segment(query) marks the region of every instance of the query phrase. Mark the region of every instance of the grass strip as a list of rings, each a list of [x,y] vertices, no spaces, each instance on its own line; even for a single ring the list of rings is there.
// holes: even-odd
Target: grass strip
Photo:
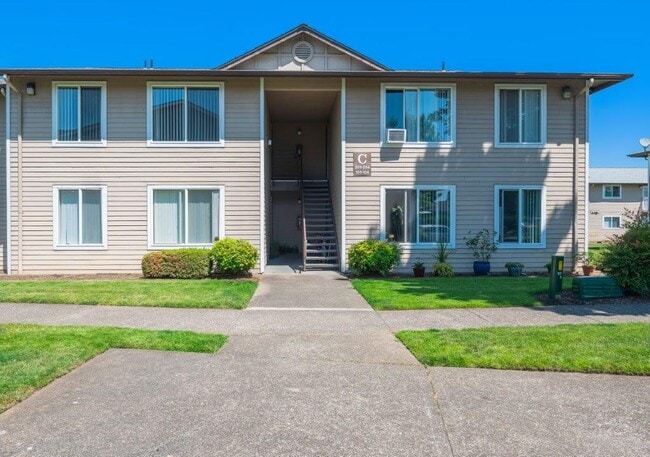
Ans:
[[[257,287],[257,282],[248,280],[221,280],[207,279],[203,280],[105,279],[98,280],[13,280],[0,282],[0,302],[100,305],[158,307],[242,309],[246,307]]]
[[[355,288],[375,310],[406,310],[429,309],[472,308],[526,306],[538,306],[542,304],[536,295],[548,291],[549,277],[511,277],[499,276],[489,277],[460,276],[449,278],[430,277],[426,278],[391,278],[353,279],[352,283]],[[564,278],[563,288],[571,288],[571,278]]]
[[[226,336],[218,334],[202,334],[186,331],[160,331],[107,327],[62,327],[16,324],[0,325],[0,413],[55,379],[69,372],[91,358],[111,348],[122,348],[190,352],[214,353],[220,349],[227,340]]]
[[[618,324],[587,324],[540,327],[507,327],[452,330],[402,331],[396,335],[421,363],[431,366],[489,368],[515,370],[556,371],[590,373],[606,373],[632,375],[650,375],[650,323],[622,323]]]

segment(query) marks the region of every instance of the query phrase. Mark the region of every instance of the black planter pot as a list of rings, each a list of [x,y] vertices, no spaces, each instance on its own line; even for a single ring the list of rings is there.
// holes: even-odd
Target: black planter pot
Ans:
[[[474,261],[473,266],[473,270],[476,276],[482,276],[487,275],[490,271],[490,262],[480,261]]]
[[[413,271],[414,277],[419,278],[423,278],[425,274],[425,267],[413,267]]]
[[[522,267],[516,266],[510,266],[508,267],[507,267],[509,275],[509,276],[514,277],[520,277],[522,273]]]

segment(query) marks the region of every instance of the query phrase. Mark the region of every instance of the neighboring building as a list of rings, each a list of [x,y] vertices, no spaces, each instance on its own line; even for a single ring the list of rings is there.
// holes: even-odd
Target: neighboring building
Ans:
[[[458,272],[471,272],[473,257],[463,241],[467,234],[487,227],[497,231],[501,249],[492,257],[494,271],[503,271],[505,261],[523,261],[529,270],[541,270],[552,254],[566,254],[569,265],[574,252],[585,249],[588,133],[587,116],[589,95],[631,77],[627,74],[424,71],[395,71],[303,25],[215,69],[15,69],[2,71],[5,97],[0,97],[2,150],[7,166],[0,178],[0,243],[4,270],[11,273],[139,272],[141,256],[150,250],[182,246],[208,246],[217,236],[249,239],[260,251],[259,271],[264,271],[271,242],[307,249],[309,265],[345,269],[349,245],[369,237],[394,239],[404,244],[402,270],[419,257],[431,265],[437,243],[448,243],[453,252],[449,260]],[[301,216],[304,203],[306,231]]]
[[[625,231],[623,225],[626,220],[625,215],[628,211],[633,214],[647,215],[648,207],[648,171],[644,168],[589,168],[589,242],[596,242],[607,241],[613,234],[621,234]]]

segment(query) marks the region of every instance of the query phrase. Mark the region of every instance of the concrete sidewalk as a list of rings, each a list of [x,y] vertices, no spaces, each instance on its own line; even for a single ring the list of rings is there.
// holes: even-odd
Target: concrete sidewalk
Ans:
[[[0,456],[174,456],[201,455],[442,456],[515,455],[540,456],[573,455],[608,456],[650,456],[650,377],[637,377],[436,368],[425,368],[394,338],[389,328],[411,327],[410,314],[373,312],[344,278],[334,274],[298,275],[265,275],[249,308],[245,311],[177,310],[158,308],[121,308],[32,305],[0,305],[2,320],[52,319],[52,324],[133,325],[149,328],[178,328],[229,333],[229,343],[216,355],[127,350],[109,350],[0,415]],[[485,326],[507,321],[526,326],[529,310],[511,308],[452,313],[438,311],[414,316],[428,325]],[[648,321],[648,309],[607,308],[611,318]],[[558,323],[563,312],[553,309],[538,310],[538,321]],[[575,310],[564,315],[567,319],[594,322],[596,310],[581,315]]]

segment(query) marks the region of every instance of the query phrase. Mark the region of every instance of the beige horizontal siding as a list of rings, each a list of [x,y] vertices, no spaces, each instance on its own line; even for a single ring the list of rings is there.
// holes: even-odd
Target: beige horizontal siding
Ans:
[[[85,148],[53,147],[51,143],[51,80],[37,80],[37,96],[25,98],[24,111],[25,120],[22,177],[23,198],[22,253],[18,252],[18,229],[13,230],[13,254],[12,271],[17,272],[20,261],[23,273],[139,272],[141,258],[147,251],[147,185],[225,186],[225,236],[247,239],[259,249],[259,79],[225,80],[225,148],[166,148],[146,147],[146,80],[124,79],[107,80],[107,148]],[[53,189],[54,185],[82,185],[86,184],[107,185],[108,250],[53,250]],[[13,207],[17,208],[17,152],[14,147],[12,158]],[[13,209],[13,223],[17,229],[17,210]]]
[[[570,266],[572,257],[573,189],[573,103],[562,100],[559,95],[561,87],[571,82],[562,81],[547,85],[547,146],[542,149],[494,149],[494,84],[500,81],[457,82],[456,148],[380,148],[380,81],[348,80],[346,165],[347,231],[346,247],[365,238],[380,236],[380,189],[382,185],[456,185],[456,246],[449,260],[457,272],[471,272],[473,259],[471,253],[465,246],[463,239],[467,233],[494,226],[494,185],[545,185],[547,190],[547,216],[546,249],[499,249],[492,258],[493,270],[505,271],[503,264],[508,261],[522,261],[529,271],[541,271],[552,254],[564,254]],[[372,177],[356,177],[352,175],[352,153],[362,151],[372,153]],[[405,250],[399,269],[407,270],[416,258],[423,258],[429,267],[433,262],[435,250]],[[580,200],[584,200],[584,133],[580,140],[579,177]],[[584,239],[584,205],[579,206],[580,239]],[[584,132],[584,103],[579,103],[579,131]]]
[[[0,272],[6,272],[7,268],[6,249],[7,238],[6,229],[6,149],[6,97],[0,96]]]

